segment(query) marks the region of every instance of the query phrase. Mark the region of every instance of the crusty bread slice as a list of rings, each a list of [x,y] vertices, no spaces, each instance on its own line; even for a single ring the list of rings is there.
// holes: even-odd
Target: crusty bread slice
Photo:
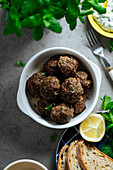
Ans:
[[[68,170],[82,170],[82,169],[79,164],[78,162],[78,158],[77,155],[76,150],[78,146],[78,144],[82,142],[82,140],[76,140],[72,142],[69,147],[67,155],[67,158]]]
[[[79,163],[83,169],[84,170],[113,170],[113,159],[109,157],[100,151],[94,146],[93,147],[90,143],[86,142],[86,144],[83,140],[83,142],[79,143],[77,150],[77,154],[79,162]]]
[[[67,151],[69,146],[68,145],[64,145],[64,146],[61,150],[60,154],[59,155],[58,166],[58,170],[68,170],[67,164],[66,159],[67,161]]]

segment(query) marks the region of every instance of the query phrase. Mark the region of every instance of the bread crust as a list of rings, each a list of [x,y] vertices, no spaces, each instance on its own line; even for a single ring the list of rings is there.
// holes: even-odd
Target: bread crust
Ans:
[[[67,160],[68,170],[73,170],[72,165],[72,152],[75,145],[77,146],[79,142],[80,143],[82,140],[76,140],[74,141],[70,144],[70,145],[68,149],[67,158]],[[77,157],[75,158],[77,163],[79,162],[78,161],[77,154],[73,156]],[[82,170],[82,169],[79,164],[76,166],[79,167],[75,169],[79,169],[78,168]],[[76,153],[76,150],[75,151]]]
[[[102,155],[104,158],[109,160],[113,162],[113,159],[108,156],[99,150],[94,146],[87,142],[85,144],[85,141],[83,141],[78,145],[77,150],[77,154],[79,163],[83,169],[84,170],[90,170],[87,165],[87,163],[86,165],[83,157],[83,145],[86,145],[90,147]]]
[[[59,155],[59,159],[58,159],[58,170],[63,170],[63,168],[61,168],[62,161],[63,161],[62,156],[64,154],[66,153],[66,150],[68,149],[69,146],[68,145],[64,145],[63,148],[61,150]],[[67,162],[66,161],[67,161],[67,158],[65,158],[65,160],[64,160],[65,162],[64,163],[65,163],[65,167],[64,170],[67,170]],[[67,157],[67,156],[66,156]]]

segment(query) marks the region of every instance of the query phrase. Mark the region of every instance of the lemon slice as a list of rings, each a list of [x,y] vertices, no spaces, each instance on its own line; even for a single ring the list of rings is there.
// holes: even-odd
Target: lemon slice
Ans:
[[[80,125],[80,133],[83,138],[88,141],[93,142],[98,142],[102,139],[105,134],[105,121],[102,115],[94,113],[93,113],[89,115],[90,116],[86,118]]]

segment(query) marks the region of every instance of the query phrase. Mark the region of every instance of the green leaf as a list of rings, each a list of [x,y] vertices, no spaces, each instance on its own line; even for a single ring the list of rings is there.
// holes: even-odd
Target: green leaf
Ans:
[[[77,19],[75,22],[69,24],[70,30],[73,31],[76,27],[77,23]]]
[[[74,87],[69,87],[69,90],[74,90]]]
[[[78,5],[78,1],[73,0],[69,0],[68,3],[68,10],[66,11],[66,15],[65,15],[67,23],[70,24],[75,23],[73,22],[77,22],[78,14],[79,16],[80,9]]]
[[[21,21],[21,25],[24,27],[29,28],[33,28],[41,25],[42,24],[41,15],[37,13],[37,14],[27,17]]]
[[[14,6],[17,10],[18,11],[19,11],[24,0],[10,0],[11,2],[11,6]]]
[[[22,35],[22,30],[20,22],[17,22],[16,25],[16,36],[19,37]]]
[[[113,124],[113,107],[111,110],[110,108],[109,114],[110,118]]]
[[[26,65],[21,61],[17,61],[17,63],[19,66],[20,67],[24,67]]]
[[[50,6],[49,10],[52,15],[57,19],[59,19],[63,18],[66,12],[64,9],[54,6]]]
[[[105,95],[102,100],[103,104],[102,102],[102,106],[103,110],[106,110],[107,106],[108,103],[111,102],[112,98],[106,95]]]
[[[1,8],[5,11],[9,10],[10,2],[7,0],[0,0],[0,8]]]
[[[11,19],[9,10],[6,14],[6,20],[8,23],[10,19]]]
[[[40,74],[44,75],[47,73],[43,72]]]
[[[43,36],[43,26],[42,25],[34,28],[33,27],[32,37],[35,39],[33,40],[39,41]]]
[[[56,133],[52,133],[50,137],[50,142],[54,142],[56,140],[57,136],[57,134]]]
[[[79,16],[87,16],[94,13],[94,11],[90,10],[88,11],[84,11],[80,12]]]
[[[108,133],[108,132],[113,126],[113,124],[111,124],[107,126],[106,129],[106,133]]]
[[[106,113],[102,113],[102,115],[104,118],[106,120],[110,122],[111,122],[111,120],[108,114]]]
[[[61,27],[59,22],[50,14],[48,15],[43,16],[43,22],[46,28],[47,28],[57,33],[61,33],[62,31],[62,27]]]
[[[52,105],[53,104],[50,105],[45,108],[47,111],[51,111]]]
[[[42,0],[24,0],[24,2],[22,4],[20,13],[20,17],[21,19],[35,14],[36,13],[40,11],[41,13],[42,9],[41,8],[44,3]],[[45,4],[46,6],[46,3]]]
[[[110,48],[109,46],[109,52],[112,52],[113,50],[113,41],[110,41],[109,44]]]
[[[99,149],[102,151],[102,152],[111,157],[113,157],[113,152],[112,145],[110,144],[106,144],[104,145]]]
[[[98,0],[99,3],[103,3],[107,1],[105,0]]]
[[[18,20],[18,13],[15,7],[13,6],[11,6],[10,9],[10,16],[12,20]]]
[[[100,14],[102,14],[106,13],[106,8],[103,7],[103,6],[98,3],[98,1],[94,0],[84,0],[82,3],[82,10],[87,10],[91,8],[91,7],[95,10]]]
[[[81,16],[79,16],[80,21],[84,24],[85,24],[85,21],[83,17]]]
[[[112,107],[113,109],[113,101],[112,101],[108,103],[106,107],[107,110],[111,109]]]
[[[12,20],[10,20],[6,26],[3,33],[4,35],[13,34],[16,30],[16,22]]]
[[[89,3],[92,5],[90,6],[94,8],[93,9],[97,11],[99,14],[103,14],[106,13],[106,8],[105,8],[101,5],[98,3],[98,4],[94,2],[96,1],[93,0],[88,0],[88,4]]]

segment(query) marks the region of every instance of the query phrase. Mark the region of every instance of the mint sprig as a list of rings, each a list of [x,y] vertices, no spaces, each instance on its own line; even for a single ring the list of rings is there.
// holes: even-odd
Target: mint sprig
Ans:
[[[74,30],[76,27],[78,19],[84,24],[85,22],[84,17],[89,15],[93,13],[94,11],[89,9],[91,9],[91,8],[95,10],[101,14],[106,13],[106,9],[98,3],[101,1],[106,1],[104,0],[82,0],[32,0],[0,0],[0,7],[7,12],[6,16],[7,24],[4,30],[4,35],[12,34],[15,33],[19,38],[22,34],[22,27],[29,28],[27,29],[32,29],[32,36],[34,40],[39,41],[43,36],[43,32],[45,27],[50,30],[57,33],[61,33],[62,32],[62,28],[59,21],[61,18],[65,18],[67,23],[69,26],[70,30]]]
[[[106,133],[109,137],[110,138],[110,142],[106,144],[103,145],[100,149],[100,150],[109,156],[113,157],[113,103],[112,98],[106,95],[105,94],[103,98],[99,98],[102,100],[102,109],[106,111],[106,113],[103,112],[102,115],[104,117],[106,124]]]

